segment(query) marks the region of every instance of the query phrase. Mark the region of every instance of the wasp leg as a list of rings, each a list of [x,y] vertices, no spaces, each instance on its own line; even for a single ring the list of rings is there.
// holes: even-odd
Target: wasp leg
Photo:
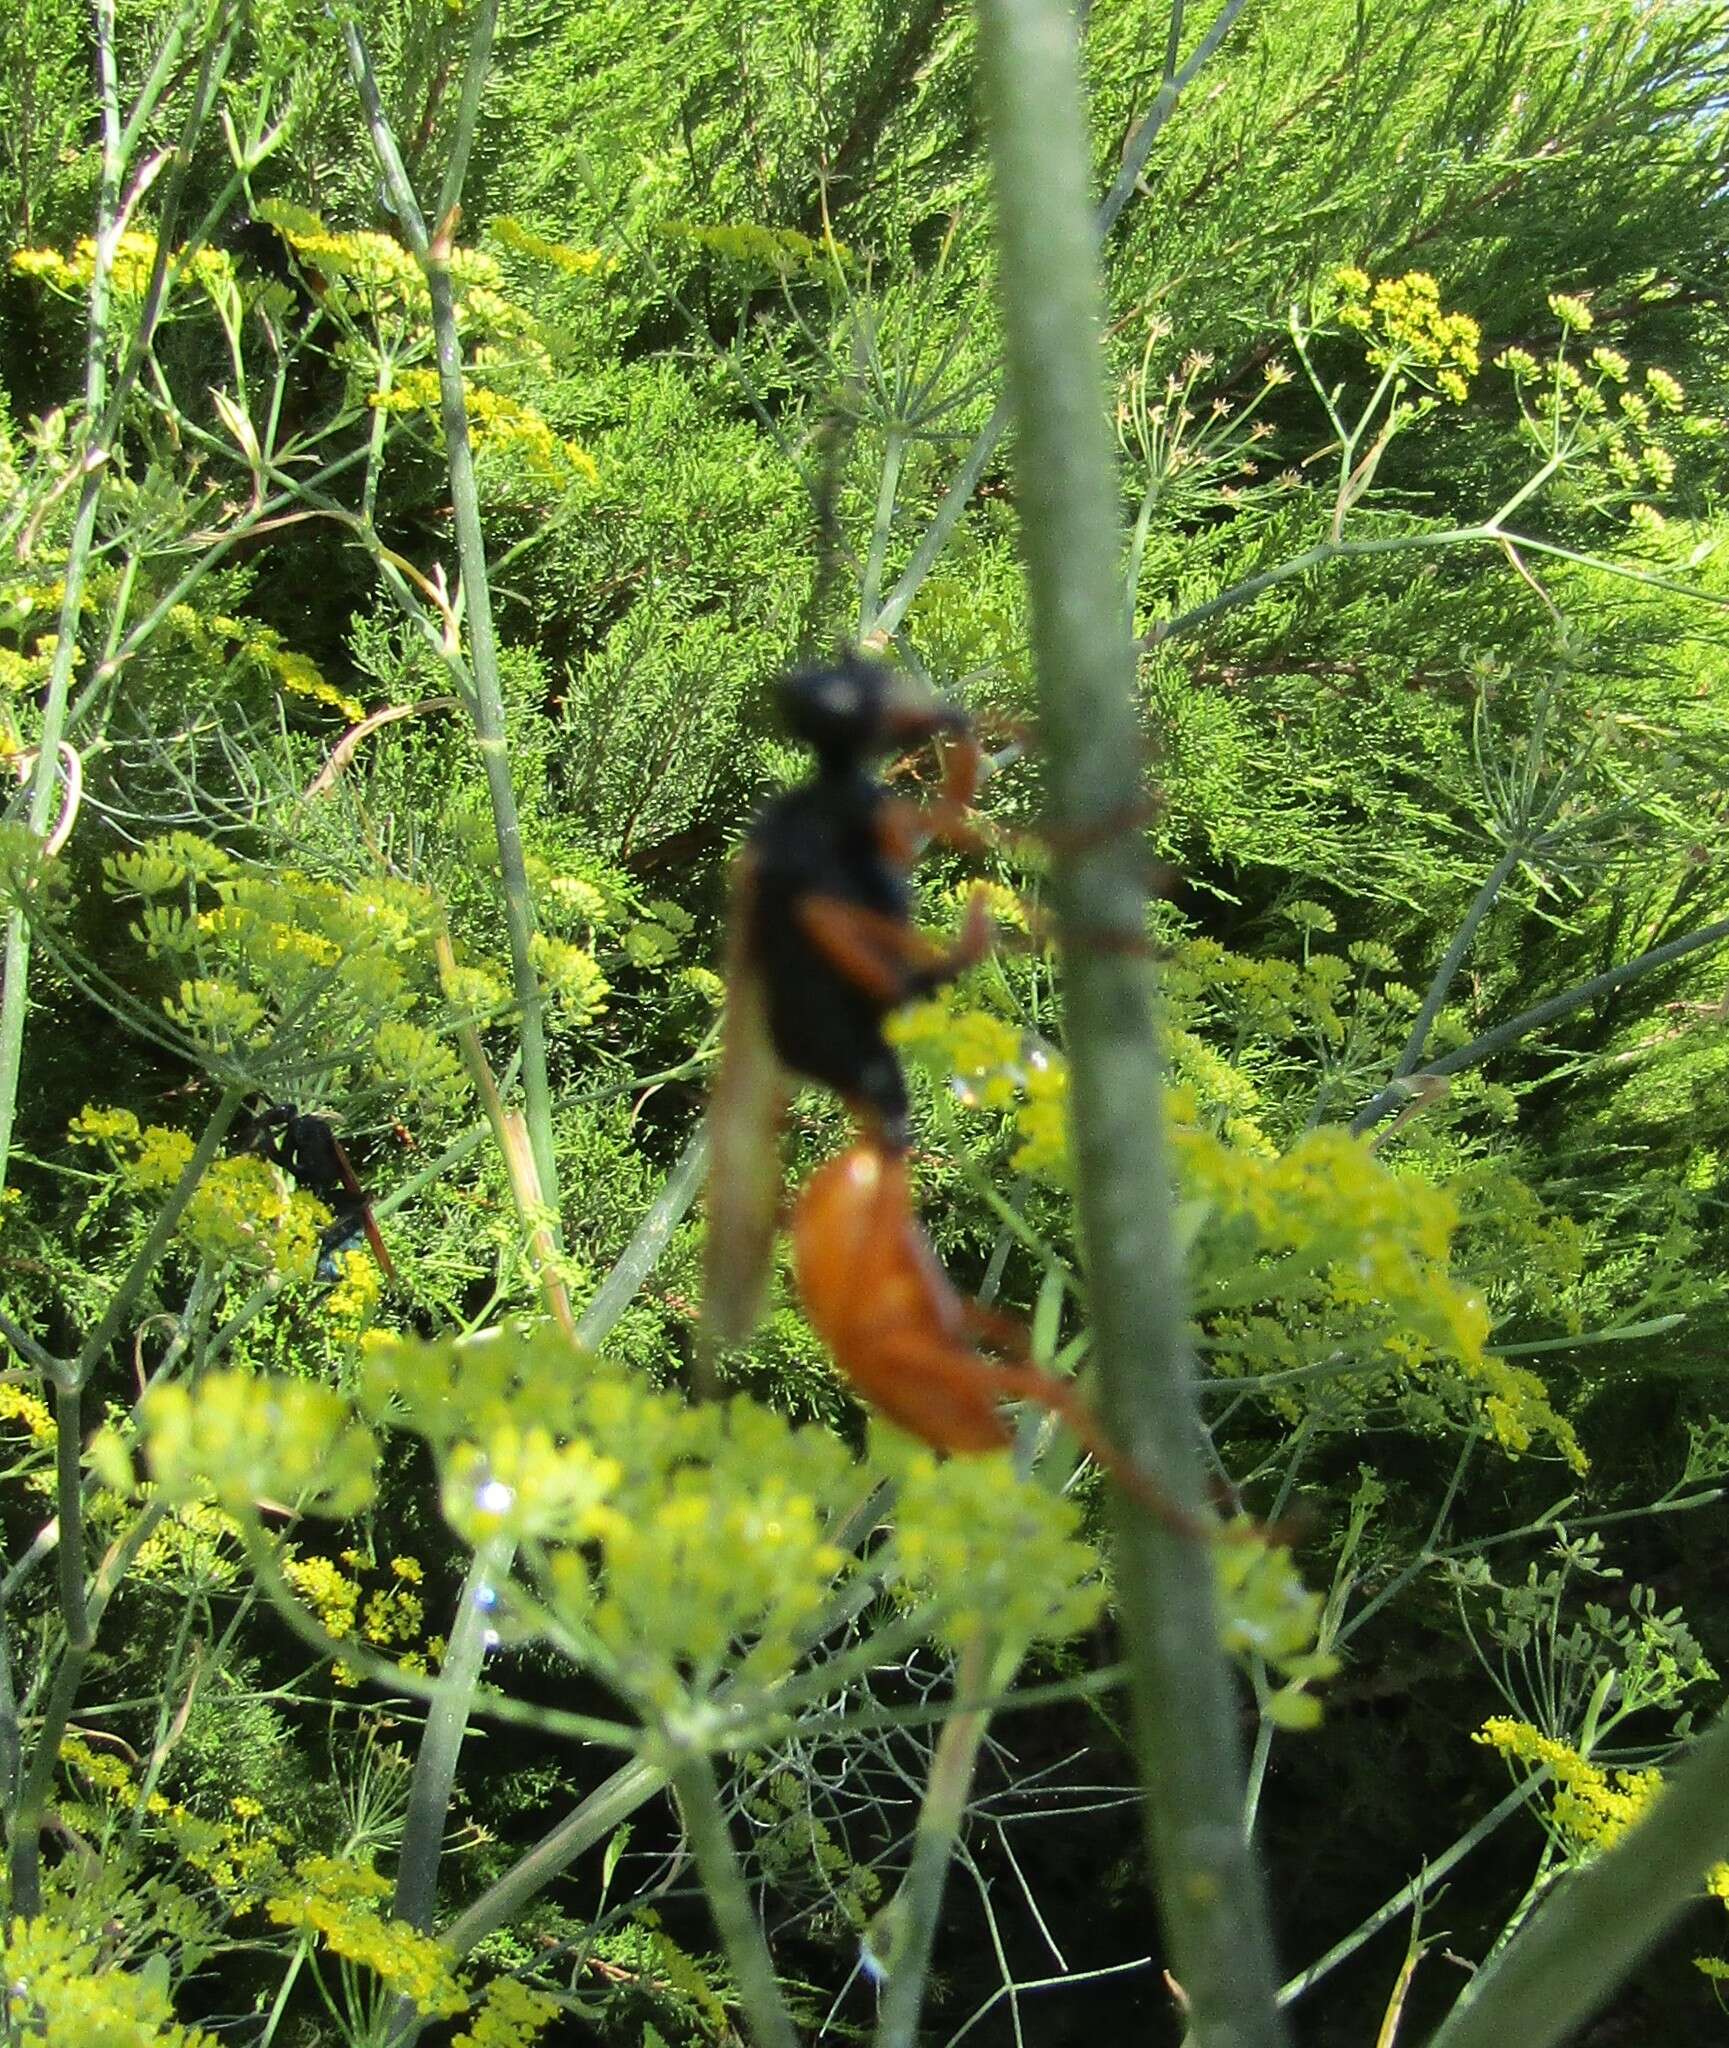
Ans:
[[[1028,1361],[1028,1341],[1026,1327],[1018,1320],[963,1297],[961,1301],[961,1312],[968,1332],[977,1340],[1003,1354],[1005,1358],[1021,1365]]]
[[[398,1275],[382,1237],[371,1207],[344,1148],[332,1133],[329,1142],[344,1187],[352,1199],[359,1204],[359,1219],[371,1251],[386,1280],[393,1285],[398,1283]]]
[[[941,742],[942,779],[939,794],[925,801],[890,797],[880,808],[876,830],[878,846],[885,859],[903,871],[910,868],[925,845],[936,839],[961,851],[980,852],[991,843],[974,816],[973,806],[981,778],[983,755],[977,740],[969,736]]]
[[[979,892],[971,899],[961,936],[946,948],[893,917],[838,898],[812,892],[800,899],[794,912],[804,933],[827,962],[862,992],[888,1010],[943,985],[986,957],[990,942],[987,899]]]

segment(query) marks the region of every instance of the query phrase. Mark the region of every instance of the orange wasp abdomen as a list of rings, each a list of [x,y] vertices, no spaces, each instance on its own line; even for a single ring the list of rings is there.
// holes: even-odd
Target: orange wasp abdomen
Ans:
[[[961,1456],[1008,1448],[1014,1433],[1002,1410],[1005,1402],[1032,1401],[1060,1418],[1125,1491],[1176,1533],[1201,1540],[1213,1533],[1210,1524],[1176,1505],[1114,1445],[1071,1386],[1027,1361],[1025,1329],[967,1299],[948,1280],[925,1236],[912,1206],[904,1152],[870,1141],[843,1152],[816,1171],[798,1197],[791,1224],[797,1286],[807,1317],[860,1399],[890,1422],[939,1451]],[[988,1358],[976,1348],[981,1340],[1011,1354],[1005,1361]]]
[[[865,1144],[844,1152],[818,1170],[800,1193],[791,1228],[799,1294],[811,1323],[860,1397],[889,1420],[938,1450],[964,1454],[1003,1449],[1013,1437],[999,1405],[1007,1399],[1065,1397],[1067,1391],[1029,1366],[997,1364],[978,1353],[975,1340],[987,1326],[1000,1339],[1016,1327],[977,1310],[954,1289],[929,1248],[912,1209],[904,1155]]]

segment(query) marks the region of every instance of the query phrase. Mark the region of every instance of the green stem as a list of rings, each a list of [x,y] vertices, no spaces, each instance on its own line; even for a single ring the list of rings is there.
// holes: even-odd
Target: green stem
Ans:
[[[1729,919],[1723,919],[1641,954],[1633,960],[1579,984],[1519,1014],[1468,1044],[1422,1067],[1416,1078],[1442,1077],[1470,1069],[1541,1028],[1694,951],[1729,940]],[[1360,1135],[1410,1099],[1409,1083],[1401,1082],[1382,1090],[1350,1119],[1349,1130]]]
[[[258,2042],[258,2048],[271,2048],[285,2013],[291,1991],[309,1955],[309,1938],[303,1937],[295,1949],[274,1999]]]
[[[103,146],[86,329],[84,413],[87,437],[81,454],[84,476],[67,551],[55,649],[45,695],[27,817],[32,833],[46,835],[59,774],[59,755],[84,588],[107,457],[93,437],[106,408],[111,285],[123,171],[115,53],[115,0],[98,0],[95,10],[97,72],[101,105]],[[0,1186],[4,1184],[15,1114],[27,1003],[30,933],[23,911],[14,909],[7,918],[3,969],[0,973]]]
[[[493,815],[512,965],[513,990],[520,1013],[524,1113],[542,1194],[555,1218],[560,1208],[542,990],[530,956],[535,916],[509,759],[508,736],[482,524],[462,375],[462,354],[450,261],[462,167],[467,161],[499,0],[483,0],[475,18],[439,220],[428,230],[381,102],[365,43],[351,18],[342,30],[370,134],[406,239],[424,268],[430,295],[473,690],[471,710]]]
[[[488,1544],[475,1552],[463,1583],[445,1657],[440,1667],[438,1692],[424,1722],[415,1759],[399,1857],[391,1917],[423,1930],[431,1927],[437,1900],[437,1879],[451,1794],[486,1651],[491,1615],[482,1597],[484,1586],[510,1570],[509,1548]],[[396,2001],[386,2033],[393,2048],[408,2048],[421,2034],[425,2018],[411,1998]]]
[[[1089,1284],[1102,1418],[1114,1439],[1180,1510],[1205,1514],[1200,1423],[1185,1332],[1162,1121],[1162,1073],[1144,939],[1146,884],[1133,661],[1116,580],[1122,545],[1099,340],[1103,324],[1072,11],[1058,0],[979,0],[981,59],[995,179],[1001,279],[1035,659],[1057,839],[1076,850],[1053,867],[1052,888],[1064,950],[1079,1219]],[[1133,1686],[1136,1739],[1161,1910],[1198,2048],[1274,2048],[1282,2044],[1264,1899],[1242,1826],[1243,1776],[1235,1691],[1220,1645],[1211,1547],[1177,1534],[1118,1492],[1116,1574]]]
[[[144,1508],[128,1533],[111,1548],[87,1595],[79,1587],[78,1639],[69,1636],[54,1675],[16,1805],[8,1818],[9,1912],[30,1918],[40,1911],[40,1835],[63,1739],[104,1610],[136,1553],[167,1512],[160,1504]]]
[[[421,1929],[430,1926],[436,1897],[436,1877],[450,1792],[484,1658],[490,1618],[482,1596],[485,1585],[509,1569],[508,1557],[501,1557],[493,1545],[475,1552],[464,1581],[446,1655],[440,1665],[438,1694],[426,1718],[413,1772],[391,1915]]]
[[[798,2048],[797,2037],[776,1977],[772,1956],[749,1894],[721,1805],[712,1760],[701,1751],[686,1754],[673,1769],[672,1778],[696,1864],[757,2048]]]
[[[890,1972],[882,2000],[874,2048],[916,2048],[924,1992],[941,1912],[948,1869],[965,1813],[980,1748],[989,1720],[989,1710],[978,1708],[957,1713],[945,1721],[937,1743],[915,1831],[912,1857],[903,1886],[891,1908],[895,1927]],[[956,1669],[956,1694],[979,1694],[993,1689],[987,1671],[990,1653],[984,1638],[975,1638],[962,1654]]]
[[[141,130],[167,86],[192,14],[187,9],[174,21],[124,129],[119,112],[115,0],[97,0],[95,53],[102,126],[101,165],[86,326],[83,439],[79,454],[82,482],[65,558],[56,642],[44,698],[26,818],[30,831],[40,839],[47,833],[60,780],[60,747],[66,732],[73,665],[79,650],[82,607],[98,511],[126,402],[147,359],[163,305],[170,236],[195,145],[232,51],[233,15],[223,8],[223,25],[206,40],[194,93],[174,154],[175,176],[165,195],[155,265],[125,363],[111,384],[108,374],[113,267],[128,206],[121,187]],[[26,915],[16,908],[7,918],[0,972],[0,1186],[4,1186],[15,1119],[27,1011],[31,939]]]
[[[1323,1955],[1279,1987],[1278,1997],[1281,2006],[1293,2003],[1357,1951],[1390,1922],[1417,1903],[1461,1861],[1528,1802],[1536,1790],[1549,1781],[1546,1766],[1516,1785],[1504,1798],[1433,1861],[1426,1861],[1419,1873]]]
[[[1394,1071],[1395,1079],[1407,1075],[1419,1066],[1431,1032],[1473,938],[1523,854],[1523,846],[1517,841],[1510,845],[1475,897],[1433,978]]]
[[[63,1381],[56,1387],[56,1494],[58,1513],[57,1581],[63,1622],[69,1646],[81,1652],[89,1648],[90,1632],[85,1586],[85,1543],[82,1459],[83,1440],[81,1384]]]
[[[541,1891],[574,1862],[667,1785],[667,1774],[650,1763],[634,1760],[620,1767],[515,1863],[441,1933],[440,1939],[459,1956],[510,1922]]]
[[[592,1350],[601,1346],[662,1256],[673,1234],[704,1185],[709,1150],[706,1125],[700,1126],[690,1137],[625,1249],[575,1324],[577,1341]]]
[[[906,443],[898,429],[890,429],[886,441],[871,541],[862,579],[860,605],[861,635],[878,618],[878,602],[905,451]]]

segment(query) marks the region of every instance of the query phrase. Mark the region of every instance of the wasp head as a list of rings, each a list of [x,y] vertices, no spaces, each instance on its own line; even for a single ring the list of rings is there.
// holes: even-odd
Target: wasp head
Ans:
[[[916,746],[937,734],[966,732],[969,721],[960,707],[939,697],[889,665],[853,652],[826,666],[797,671],[782,680],[779,695],[783,720],[793,736],[811,746],[825,769],[850,769],[870,759]]]

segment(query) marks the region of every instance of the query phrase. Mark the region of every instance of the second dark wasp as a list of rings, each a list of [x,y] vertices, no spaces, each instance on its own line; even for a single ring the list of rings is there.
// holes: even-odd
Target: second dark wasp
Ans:
[[[871,1141],[894,1153],[907,1145],[908,1102],[902,1068],[883,1028],[893,1010],[934,990],[983,958],[990,942],[984,900],[975,896],[958,939],[945,946],[914,927],[909,873],[920,849],[933,836],[958,831],[974,795],[980,756],[965,712],[883,663],[855,653],[787,676],[778,689],[783,722],[817,757],[814,775],[771,801],[757,818],[736,867],[729,939],[725,1047],[710,1118],[711,1157],[706,1297],[707,1333],[721,1345],[745,1342],[759,1320],[780,1206],[779,1127],[794,1076],[819,1083],[841,1096]],[[931,804],[900,798],[879,778],[880,762],[939,738],[945,741],[943,790]]]
[[[339,1278],[338,1256],[356,1246],[363,1234],[385,1278],[394,1283],[397,1276],[368,1199],[345,1150],[329,1120],[285,1103],[272,1105],[257,1117],[249,1147],[282,1168],[293,1181],[332,1209],[332,1221],[320,1233],[316,1277],[322,1281]]]

